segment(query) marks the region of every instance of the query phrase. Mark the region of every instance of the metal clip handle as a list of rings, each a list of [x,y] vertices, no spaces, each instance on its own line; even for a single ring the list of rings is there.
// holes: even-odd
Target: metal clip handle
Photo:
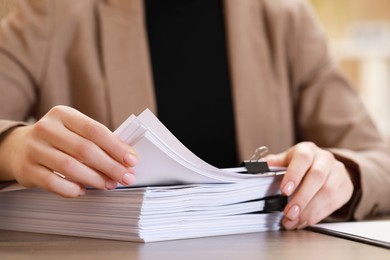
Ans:
[[[255,151],[254,155],[248,160],[244,161],[244,164],[247,170],[247,173],[252,174],[263,173],[270,172],[270,170],[266,161],[265,160],[261,160],[268,152],[269,151],[268,147],[264,146],[258,147]]]
[[[262,146],[256,149],[254,155],[248,160],[251,161],[258,161],[262,158],[267,154],[269,150],[268,147],[264,146]]]

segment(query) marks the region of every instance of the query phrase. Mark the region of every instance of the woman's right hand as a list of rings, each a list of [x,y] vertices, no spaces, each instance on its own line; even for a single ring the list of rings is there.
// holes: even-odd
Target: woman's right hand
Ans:
[[[131,185],[134,181],[134,167],[137,162],[137,158],[131,146],[122,141],[103,125],[72,108],[64,106],[56,106],[43,117],[33,125],[17,127],[9,131],[0,143],[0,180],[15,180],[22,185],[28,187],[40,187],[65,197],[76,197],[85,194],[85,185],[103,190],[116,188],[118,182],[124,185]]]

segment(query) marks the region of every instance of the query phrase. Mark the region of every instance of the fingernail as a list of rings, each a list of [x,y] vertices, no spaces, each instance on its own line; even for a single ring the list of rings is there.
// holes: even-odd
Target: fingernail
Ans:
[[[84,196],[86,194],[86,190],[84,189],[80,189],[79,196]]]
[[[134,176],[133,174],[129,174],[127,173],[122,176],[122,181],[121,179],[122,184],[126,185],[130,185],[133,184],[134,180]]]
[[[285,195],[289,196],[293,193],[294,189],[294,183],[290,181],[288,182],[287,182],[285,186],[283,188],[283,190],[282,190]]]
[[[113,180],[108,180],[105,185],[106,189],[111,190],[116,188],[117,184],[117,182]]]
[[[129,166],[135,166],[138,162],[138,161],[137,157],[130,153],[126,153],[128,154],[125,154],[124,159],[125,164],[127,164]]]
[[[300,210],[299,206],[295,205],[291,207],[288,211],[286,215],[286,217],[290,220],[294,220],[298,218],[300,211]]]

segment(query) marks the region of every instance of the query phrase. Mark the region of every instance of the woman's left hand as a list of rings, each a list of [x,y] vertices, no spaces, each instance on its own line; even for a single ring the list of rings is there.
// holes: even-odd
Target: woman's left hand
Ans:
[[[320,148],[313,143],[309,142],[303,142],[294,146],[282,153],[274,155],[268,155],[266,158],[270,166],[283,166],[287,167],[287,171],[281,183],[281,190],[284,195],[291,196],[289,202],[284,210],[285,217],[282,222],[283,226],[288,230],[295,229],[300,229],[318,223],[348,202],[352,195],[354,188],[350,177],[344,164],[334,158],[332,153]]]

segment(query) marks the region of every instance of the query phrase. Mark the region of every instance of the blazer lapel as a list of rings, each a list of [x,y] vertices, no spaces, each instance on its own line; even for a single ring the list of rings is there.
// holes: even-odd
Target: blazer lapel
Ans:
[[[111,125],[115,128],[118,126],[132,113],[137,114],[148,108],[155,112],[155,107],[154,92],[152,82],[151,68],[149,60],[148,47],[144,22],[143,0],[137,0],[125,1],[123,0],[106,0],[99,3],[99,16],[101,27],[101,41],[103,62],[107,87],[106,91],[112,120]]]
[[[236,131],[239,154],[242,159],[249,158],[257,147],[264,145],[268,146],[273,153],[285,149],[290,140],[284,134],[288,125],[283,120],[288,117],[285,106],[289,103],[280,105],[281,102],[277,102],[280,98],[279,83],[275,76],[269,43],[266,38],[267,34],[262,11],[262,1],[254,0],[225,0],[224,5],[226,21],[228,46],[228,51],[230,63],[230,69],[236,126]],[[289,95],[283,95],[286,99]]]
[[[287,136],[286,133],[293,133],[291,118],[291,105],[285,76],[278,75],[274,67],[275,59],[272,55],[271,45],[276,44],[271,42],[267,38],[266,26],[262,8],[263,2],[256,0],[224,0],[230,70],[236,125],[238,148],[241,159],[249,158],[258,146],[265,145],[269,147],[272,152],[278,152],[287,148],[289,144],[293,143],[293,134]],[[107,95],[112,119],[111,126],[117,127],[132,113],[137,114],[146,108],[150,108],[153,112],[157,113],[155,100],[147,38],[146,28],[144,24],[144,15],[143,0],[108,0],[100,2],[99,15],[101,26],[101,35],[102,53],[105,75],[107,82]]]

